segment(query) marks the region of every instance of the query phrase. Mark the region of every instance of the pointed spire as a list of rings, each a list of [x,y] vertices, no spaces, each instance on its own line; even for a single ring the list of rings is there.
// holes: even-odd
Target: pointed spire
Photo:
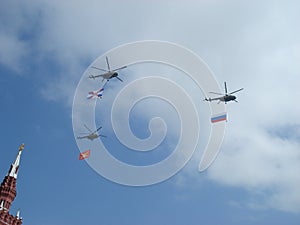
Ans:
[[[20,219],[20,210],[19,208],[16,214],[16,218],[19,219]]]
[[[23,144],[21,144],[19,148],[19,151],[17,156],[13,164],[12,164],[8,174],[8,176],[12,177],[17,178],[18,171],[20,160],[21,154],[23,150],[25,145]]]

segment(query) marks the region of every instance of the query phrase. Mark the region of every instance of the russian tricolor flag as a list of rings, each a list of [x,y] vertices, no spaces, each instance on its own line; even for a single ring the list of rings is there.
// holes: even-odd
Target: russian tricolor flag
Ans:
[[[86,150],[86,151],[80,153],[79,158],[79,160],[83,160],[83,159],[91,157],[90,156],[90,150]]]
[[[98,98],[96,97],[101,98],[102,98],[103,93],[104,89],[105,88],[102,88],[96,91],[92,91],[88,93],[87,99]]]
[[[213,115],[211,118],[211,123],[215,123],[223,121],[227,121],[227,114],[225,113],[224,113],[217,115]]]

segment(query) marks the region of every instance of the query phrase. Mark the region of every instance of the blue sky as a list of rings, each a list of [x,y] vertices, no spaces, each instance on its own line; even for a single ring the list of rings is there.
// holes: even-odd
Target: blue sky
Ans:
[[[102,224],[204,224],[208,225],[223,224],[253,224],[257,225],[280,224],[298,225],[300,218],[300,150],[299,105],[296,100],[300,98],[299,86],[300,56],[299,3],[295,1],[239,1],[235,0],[213,1],[129,1],[125,2],[117,1],[42,1],[30,0],[26,1],[1,1],[0,13],[0,104],[1,140],[0,175],[4,177],[16,156],[19,145],[25,143],[17,185],[18,194],[11,211],[14,215],[19,207],[25,224],[61,225]],[[229,119],[221,152],[212,166],[203,173],[198,173],[199,151],[183,170],[165,182],[147,187],[129,187],[116,184],[100,176],[83,161],[78,160],[79,151],[75,141],[72,126],[72,103],[76,86],[85,70],[98,56],[122,43],[153,39],[174,42],[191,49],[207,63],[220,83],[227,80],[230,90],[245,88],[238,95],[239,104],[228,104]],[[141,118],[134,128],[143,136],[145,121],[158,111]],[[125,81],[130,68],[121,76]],[[108,146],[118,146],[108,140]],[[117,81],[111,85],[123,85]]]

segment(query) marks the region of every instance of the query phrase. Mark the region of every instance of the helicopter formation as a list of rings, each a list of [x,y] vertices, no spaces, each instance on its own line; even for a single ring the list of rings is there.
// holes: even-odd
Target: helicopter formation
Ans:
[[[124,81],[122,79],[118,77],[119,75],[118,71],[127,68],[127,66],[123,66],[116,69],[111,69],[110,66],[108,57],[106,55],[105,60],[106,58],[107,69],[103,69],[98,67],[92,66],[91,68],[99,70],[104,72],[105,73],[95,75],[91,75],[87,78],[94,79],[98,78],[102,78],[102,83],[105,79],[107,81],[106,82],[102,88],[96,91],[91,91],[87,97],[89,99],[96,97],[97,98],[102,98],[102,94],[104,90],[104,87],[106,84],[110,79],[115,78],[122,82]],[[232,92],[228,93],[227,89],[227,85],[225,81],[224,83],[225,92],[224,94],[215,92],[209,92],[209,93],[217,95],[221,95],[220,97],[210,98],[206,98],[202,101],[207,101],[211,102],[214,101],[219,101],[218,104],[222,102],[226,103],[232,101],[239,102],[235,99],[238,98],[233,94],[243,90],[243,88],[241,88]],[[88,127],[84,124],[84,126],[87,130],[89,132],[85,133],[81,133],[84,135],[82,136],[78,136],[77,139],[87,139],[92,141],[100,137],[108,137],[97,132],[102,129],[102,125],[94,131],[93,131]]]
[[[104,72],[105,73],[95,75],[91,75],[87,78],[94,79],[94,80],[97,78],[102,77],[102,83],[105,79],[107,83],[110,79],[115,78],[122,82],[124,81],[120,78],[117,76],[119,75],[117,71],[121,70],[126,68],[128,66],[123,66],[119,68],[115,69],[111,69],[110,66],[108,57],[106,55],[105,60],[106,58],[107,69],[105,69],[93,66],[91,68],[99,70]],[[88,126],[84,124],[84,127],[87,129],[88,133],[80,133],[84,135],[80,136],[77,136],[77,139],[87,139],[92,141],[100,137],[108,137],[104,135],[98,133],[98,131],[102,129],[102,126],[101,126],[94,131],[91,130]],[[102,98],[103,93],[106,82],[101,89],[94,91],[90,91],[88,94],[87,99],[100,98]]]

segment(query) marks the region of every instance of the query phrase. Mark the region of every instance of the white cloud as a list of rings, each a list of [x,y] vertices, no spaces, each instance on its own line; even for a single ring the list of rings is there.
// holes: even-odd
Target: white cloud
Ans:
[[[0,34],[0,50],[1,48],[0,55],[0,62],[7,67],[8,67],[17,72],[20,72],[22,68],[22,60],[27,56],[28,52],[28,48],[27,44],[19,40],[14,36]]]
[[[290,211],[300,211],[299,191],[300,179],[298,172],[300,169],[300,143],[272,136],[261,128],[252,129],[234,128],[229,127],[231,130],[235,129],[235,132],[228,131],[229,135],[226,138],[223,149],[217,160],[207,172],[210,178],[226,185],[237,187],[242,187],[252,192],[267,192],[270,196],[266,198],[264,204],[271,206],[269,207]]]
[[[0,52],[0,63],[6,67],[11,69],[16,72],[21,72],[22,62],[26,57],[28,55],[29,51],[26,41],[22,40],[20,36],[20,31],[24,31],[24,20],[25,14],[16,3],[12,1],[7,3],[1,7],[0,12],[0,47],[1,51]]]

